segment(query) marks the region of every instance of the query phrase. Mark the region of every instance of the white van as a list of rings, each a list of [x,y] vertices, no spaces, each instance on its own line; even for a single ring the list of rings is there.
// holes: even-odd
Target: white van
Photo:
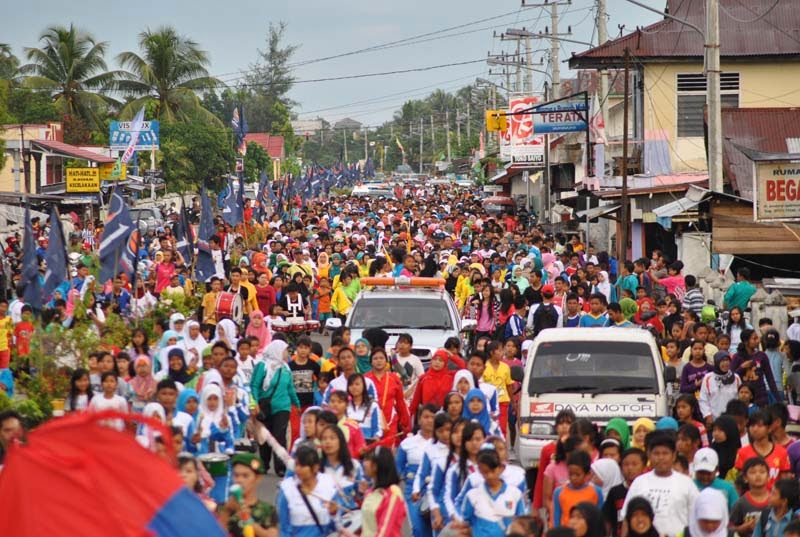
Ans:
[[[648,331],[631,328],[557,328],[542,331],[536,338],[529,352],[523,378],[516,450],[520,463],[525,467],[538,466],[542,447],[556,439],[554,432],[554,418],[562,409],[571,409],[578,418],[586,418],[603,427],[611,418],[622,417],[632,424],[637,418],[646,417],[654,420],[669,414],[671,403],[671,383],[675,377],[675,368],[665,367],[655,339]]]

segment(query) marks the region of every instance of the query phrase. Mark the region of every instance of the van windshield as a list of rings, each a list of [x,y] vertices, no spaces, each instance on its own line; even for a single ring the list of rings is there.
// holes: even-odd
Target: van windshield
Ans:
[[[528,388],[529,395],[558,392],[567,393],[659,393],[658,384],[651,348],[648,344],[642,342],[606,341],[561,341],[540,344],[536,351]]]

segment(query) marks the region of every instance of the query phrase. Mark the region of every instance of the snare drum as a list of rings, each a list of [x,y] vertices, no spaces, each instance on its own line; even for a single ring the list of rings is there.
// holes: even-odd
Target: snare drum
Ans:
[[[216,319],[218,322],[223,319],[231,319],[237,324],[241,323],[243,319],[243,302],[240,293],[220,292],[216,304]]]
[[[294,317],[287,319],[289,326],[291,332],[302,332],[306,331],[306,321],[302,318]]]
[[[282,319],[278,318],[271,321],[271,326],[273,331],[280,332],[289,332],[289,323]]]
[[[310,331],[313,332],[318,331],[320,327],[320,322],[316,320],[309,320],[305,322],[305,325],[306,331]]]
[[[230,456],[220,453],[208,453],[197,457],[199,462],[203,465],[214,480],[214,486],[209,492],[209,496],[220,505],[226,501],[230,475]]]

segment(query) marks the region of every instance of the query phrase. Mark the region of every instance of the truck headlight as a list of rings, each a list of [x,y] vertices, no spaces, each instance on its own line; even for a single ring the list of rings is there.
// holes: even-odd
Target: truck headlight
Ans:
[[[520,428],[520,433],[524,435],[537,436],[549,436],[553,435],[553,426],[547,423],[539,423],[533,422],[531,423],[523,423]]]

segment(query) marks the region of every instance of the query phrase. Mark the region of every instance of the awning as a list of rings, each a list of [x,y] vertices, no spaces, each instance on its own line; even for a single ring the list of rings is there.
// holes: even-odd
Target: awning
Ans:
[[[653,209],[653,213],[659,218],[670,218],[693,209],[705,200],[711,193],[707,190],[691,184],[684,197],[678,199],[660,207]]]
[[[577,218],[582,220],[587,218],[591,220],[609,215],[617,211],[621,208],[621,204],[613,204],[611,205],[605,205],[581,211],[577,211],[575,214]]]
[[[51,155],[84,160],[97,163],[113,163],[117,160],[109,156],[105,156],[73,145],[51,140],[32,140],[31,143],[32,150],[38,150]]]
[[[17,206],[4,204],[0,204],[0,220],[6,220],[6,226],[8,221],[14,222],[20,224],[24,224],[25,208]],[[44,222],[50,215],[37,211],[31,209],[30,212],[31,218],[38,217]]]

